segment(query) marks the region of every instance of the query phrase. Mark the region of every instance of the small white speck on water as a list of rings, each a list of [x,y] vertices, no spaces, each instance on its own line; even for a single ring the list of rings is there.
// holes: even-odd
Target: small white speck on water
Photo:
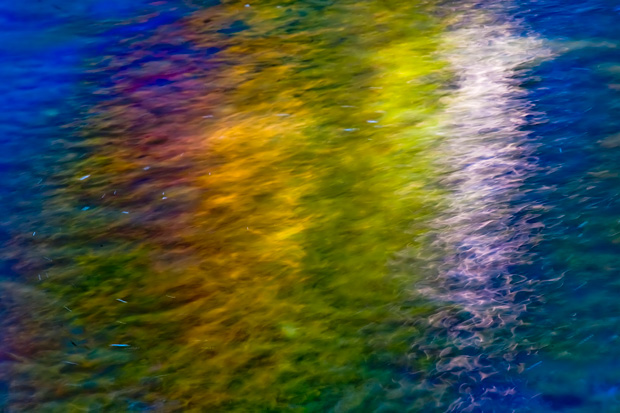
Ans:
[[[593,334],[590,334],[590,335],[582,340],[578,343],[579,345],[584,343],[589,340],[593,337]]]
[[[79,180],[81,181],[86,179],[90,177],[91,176],[90,174],[88,175],[82,176]]]
[[[584,282],[574,289],[574,291],[575,291],[581,288],[587,284],[587,280],[586,282]]]
[[[123,303],[127,303],[128,302],[119,298],[116,299],[116,300]]]
[[[344,131],[350,132],[358,130],[357,128],[348,128],[344,129]]]
[[[169,198],[165,196],[161,198],[164,200]]]
[[[110,347],[130,347],[130,345],[128,344],[110,344]]]
[[[121,321],[117,320],[116,322],[120,324],[122,324],[126,325],[127,324]]]
[[[367,123],[378,123],[378,121],[374,120],[367,120]]]
[[[542,361],[539,361],[528,368],[525,370],[530,370],[542,364]]]
[[[203,118],[212,118],[215,116],[211,115],[207,115],[203,116]]]
[[[68,311],[71,312],[73,311],[66,306],[63,307]]]
[[[129,214],[129,212],[127,211],[122,211],[123,214]]]
[[[42,281],[41,274],[38,274],[38,277],[39,281]]]
[[[100,197],[103,198],[104,198],[106,194],[105,193]]]
[[[245,4],[246,9],[248,7],[250,7],[250,4]]]
[[[276,115],[279,117],[287,117],[291,115],[287,113],[286,113],[280,113]]]
[[[168,295],[166,295],[166,297],[173,298],[173,299],[177,297],[169,295]]]
[[[117,193],[116,189],[113,194],[116,195]]]
[[[67,361],[63,361],[63,363],[73,365],[78,365],[78,363]]]
[[[144,170],[149,170],[150,168],[150,166],[147,166],[142,169]]]
[[[82,211],[85,211],[90,209],[90,207],[86,206],[82,208]]]
[[[36,234],[36,232],[34,232],[33,231],[32,236],[35,236]]]

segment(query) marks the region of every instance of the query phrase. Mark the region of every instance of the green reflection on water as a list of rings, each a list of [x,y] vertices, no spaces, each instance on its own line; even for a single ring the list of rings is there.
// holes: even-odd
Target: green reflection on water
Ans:
[[[431,307],[409,293],[420,272],[410,265],[390,265],[396,252],[406,250],[414,257],[424,249],[419,240],[441,194],[433,184],[434,131],[445,68],[434,56],[441,26],[431,14],[433,2],[344,1],[337,4],[313,2],[228,3],[197,12],[178,23],[136,35],[92,62],[89,84],[103,98],[80,128],[80,137],[59,143],[38,235],[27,252],[20,250],[21,267],[38,287],[7,285],[4,293],[23,298],[8,306],[22,327],[12,336],[13,406],[40,411],[124,411],[150,408],[160,411],[401,411],[421,408],[407,373],[422,370],[429,361],[408,357],[409,347],[420,334],[418,321]],[[218,48],[222,51],[208,58],[206,48]]]

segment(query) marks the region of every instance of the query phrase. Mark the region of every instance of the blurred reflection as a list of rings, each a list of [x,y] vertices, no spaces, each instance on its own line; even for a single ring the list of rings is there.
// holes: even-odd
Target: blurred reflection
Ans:
[[[617,75],[618,10],[603,0],[588,1],[576,9],[557,2],[264,1],[259,3],[195,1],[124,2],[91,0],[78,4],[40,0],[40,8],[0,5],[3,88],[0,168],[4,242],[0,294],[0,406],[8,411],[232,411],[368,412],[614,411],[618,406],[617,345],[618,309],[614,301],[617,248]]]

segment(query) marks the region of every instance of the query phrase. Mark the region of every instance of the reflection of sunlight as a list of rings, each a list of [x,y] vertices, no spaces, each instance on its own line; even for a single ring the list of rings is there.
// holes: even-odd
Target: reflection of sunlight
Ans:
[[[450,33],[446,38],[448,50],[445,55],[450,62],[457,78],[458,89],[447,101],[445,112],[447,117],[443,143],[444,157],[441,161],[451,173],[444,179],[451,191],[448,210],[438,221],[440,245],[455,251],[441,266],[446,279],[470,287],[451,293],[451,301],[456,301],[468,306],[467,301],[460,298],[473,293],[479,297],[476,302],[489,303],[500,293],[487,285],[492,278],[510,277],[507,266],[518,262],[519,248],[529,241],[529,229],[524,218],[516,223],[511,221],[516,210],[510,204],[524,179],[535,170],[536,165],[526,160],[532,148],[526,143],[527,133],[521,129],[526,123],[525,117],[530,115],[527,101],[523,100],[523,92],[519,87],[519,67],[549,54],[538,39],[517,36],[517,28],[506,25],[483,24],[480,20],[473,26],[460,28]],[[509,284],[499,288],[510,288]]]
[[[425,291],[433,298],[461,305],[470,315],[451,329],[451,339],[456,347],[482,347],[487,360],[497,359],[499,364],[510,345],[495,337],[517,323],[517,316],[526,309],[527,303],[515,301],[516,292],[528,291],[518,274],[511,273],[510,267],[523,261],[522,248],[532,241],[533,232],[527,216],[517,218],[519,207],[515,205],[522,182],[536,170],[536,163],[528,158],[533,148],[527,141],[527,133],[522,128],[531,112],[520,85],[520,68],[550,55],[540,40],[530,37],[520,37],[518,27],[507,24],[496,24],[491,19],[479,16],[446,35],[445,57],[451,64],[456,76],[457,90],[448,98],[445,110],[446,120],[442,133],[443,169],[450,171],[443,181],[450,190],[445,211],[435,222],[437,233],[436,244],[443,253],[438,265],[439,282]],[[497,374],[495,363],[479,364],[479,356],[447,355],[437,365],[437,372],[463,371],[476,383],[475,377]],[[452,406],[455,411],[478,404],[472,395],[464,393]],[[497,388],[501,393],[507,389]]]

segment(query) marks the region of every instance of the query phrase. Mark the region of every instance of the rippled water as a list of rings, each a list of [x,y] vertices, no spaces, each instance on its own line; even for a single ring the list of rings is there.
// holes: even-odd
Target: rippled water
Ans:
[[[48,412],[294,412],[620,412],[618,263],[620,224],[618,152],[620,145],[620,5],[613,1],[589,0],[576,4],[557,1],[263,1],[259,3],[200,1],[38,0],[35,5],[0,1],[0,89],[1,258],[0,267],[0,410]]]

